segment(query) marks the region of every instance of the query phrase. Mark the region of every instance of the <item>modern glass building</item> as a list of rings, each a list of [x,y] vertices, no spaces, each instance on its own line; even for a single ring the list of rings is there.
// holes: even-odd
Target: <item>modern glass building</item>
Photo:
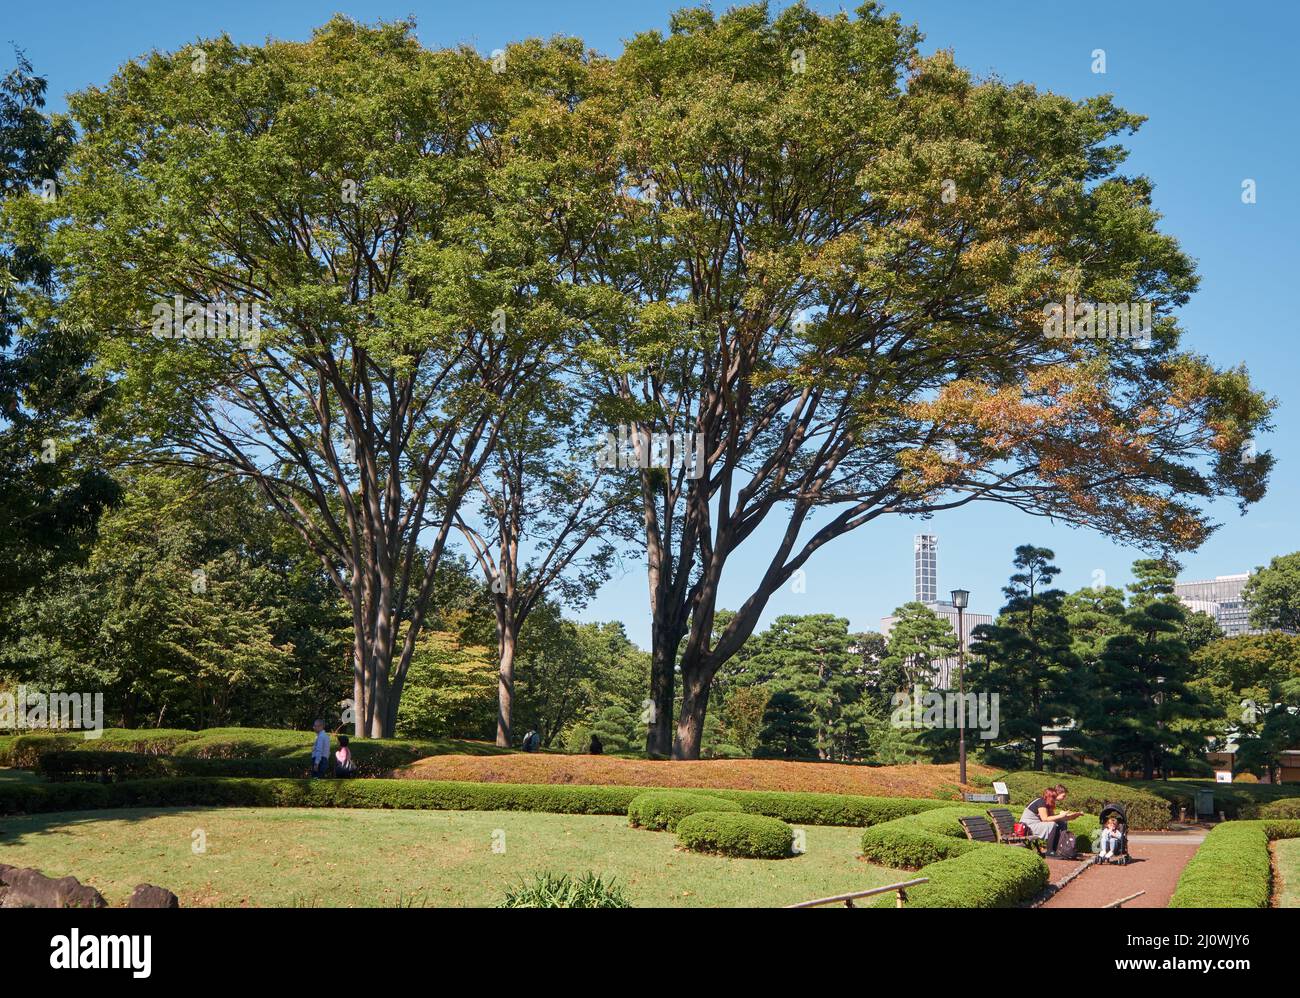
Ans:
[[[1250,627],[1248,609],[1242,596],[1242,591],[1250,573],[1243,573],[1217,577],[1213,579],[1176,583],[1174,589],[1175,595],[1188,609],[1205,613],[1214,618],[1227,636],[1263,633]]]

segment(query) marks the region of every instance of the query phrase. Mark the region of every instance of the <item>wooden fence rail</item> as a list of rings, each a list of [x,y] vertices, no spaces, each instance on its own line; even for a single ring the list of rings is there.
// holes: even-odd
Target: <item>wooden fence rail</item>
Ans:
[[[1146,890],[1143,890],[1115,901],[1103,906],[1103,908],[1120,908],[1125,903],[1145,894]]]
[[[888,892],[896,892],[897,896],[896,907],[902,908],[906,899],[906,888],[929,882],[929,878],[918,878],[907,881],[868,890],[844,894],[807,901],[786,906],[788,908],[811,908],[825,905],[843,903],[846,907],[853,908],[855,900]]]

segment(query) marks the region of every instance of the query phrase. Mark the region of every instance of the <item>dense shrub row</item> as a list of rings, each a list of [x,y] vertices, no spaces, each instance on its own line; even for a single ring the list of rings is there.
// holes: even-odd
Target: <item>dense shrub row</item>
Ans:
[[[1212,830],[1183,871],[1169,905],[1173,908],[1260,908],[1269,906],[1271,887],[1271,863],[1268,845],[1274,839],[1300,837],[1300,820],[1250,820],[1220,824]]]
[[[702,811],[683,817],[677,824],[677,840],[683,847],[696,851],[736,857],[778,859],[790,855],[792,840],[792,828],[780,819],[751,814],[717,811]]]
[[[924,866],[917,873],[917,877],[928,877],[930,882],[908,889],[907,907],[936,908],[1011,908],[1031,899],[1046,887],[1049,875],[1046,864],[1033,850],[997,845],[967,843],[974,848],[959,855]],[[886,893],[873,902],[875,907],[889,907],[895,905],[894,895]]]
[[[105,782],[173,776],[225,776],[298,778],[307,776],[310,771],[310,756],[306,752],[300,757],[235,759],[158,755],[120,751],[82,750],[70,751],[42,751],[34,768],[46,779],[57,782],[73,780],[95,780]]]
[[[511,810],[562,813],[622,815],[643,788],[558,785],[526,785],[404,780],[307,780],[193,777],[170,777],[109,783],[0,784],[0,814],[124,807],[191,806],[332,807],[454,810]]]
[[[967,840],[958,819],[978,812],[967,806],[950,806],[941,809],[922,812],[868,828],[862,836],[861,845],[862,855],[870,862],[885,866],[906,869],[915,869],[964,854],[978,848],[980,844]]]
[[[379,807],[484,810],[502,809],[626,815],[632,800],[655,789],[630,786],[543,785],[383,779],[327,781],[209,777],[164,777],[106,783],[0,784],[0,813],[73,810],[113,807],[186,805]],[[858,825],[888,820],[901,813],[919,813],[952,805],[944,802],[899,798],[860,798],[840,795],[738,791],[711,791],[704,795],[733,801],[749,813],[761,814],[800,824],[852,823]]]
[[[868,827],[918,812],[953,807],[953,801],[897,797],[868,797],[846,794],[795,792],[718,790],[709,789],[698,792],[735,801],[747,812],[779,818],[791,824],[826,825]]]
[[[913,869],[968,853],[984,844],[968,840],[958,819],[965,817],[983,816],[978,804],[950,805],[940,809],[926,811],[868,828],[861,839],[862,855],[871,862],[886,866]],[[1097,815],[1084,815],[1069,822],[1069,828],[1076,835],[1078,851],[1083,852],[1091,851],[1098,825]]]
[[[1231,819],[1252,819],[1266,817],[1262,809],[1271,802],[1300,799],[1300,783],[1268,784],[1238,782],[1222,784],[1206,780],[1169,780],[1165,781],[1145,781],[1133,784],[1170,802],[1176,815],[1178,807],[1186,808],[1190,816],[1194,811],[1196,790],[1211,788],[1214,792],[1214,810]]]
[[[253,728],[215,728],[196,732],[176,729],[105,729],[99,738],[88,739],[81,733],[45,732],[0,736],[0,765],[35,770],[41,754],[51,751],[129,752],[201,759],[247,760],[283,759],[309,766],[312,732]],[[364,774],[387,772],[429,756],[453,752],[463,754],[501,754],[509,751],[481,742],[429,739],[359,739],[352,742],[353,754]],[[224,775],[242,775],[226,770]]]
[[[1263,819],[1285,819],[1300,820],[1300,797],[1294,797],[1277,800],[1259,807],[1259,817]]]
[[[1116,783],[1084,777],[1032,771],[1024,771],[1004,774],[994,778],[1006,783],[1010,792],[1013,810],[1018,811],[1039,795],[1044,788],[1061,782],[1069,792],[1065,807],[1069,809],[1095,815],[1108,803],[1121,803],[1125,805],[1130,827],[1137,829],[1163,829],[1168,827],[1171,816],[1170,802],[1145,789],[1129,784]]]
[[[651,830],[675,830],[680,820],[688,815],[703,811],[726,812],[741,812],[741,804],[723,798],[684,791],[650,791],[639,795],[630,802],[627,813],[631,825]]]

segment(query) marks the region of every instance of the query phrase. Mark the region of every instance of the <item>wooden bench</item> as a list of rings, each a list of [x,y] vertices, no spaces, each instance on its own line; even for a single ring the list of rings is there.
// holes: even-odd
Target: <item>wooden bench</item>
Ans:
[[[1016,835],[1014,831],[1015,822],[1012,812],[1005,808],[994,808],[988,810],[988,814],[992,820],[997,834],[998,841],[1004,844],[1023,845],[1030,848],[1037,837],[1031,835]]]
[[[997,834],[993,825],[987,818],[980,816],[973,816],[958,819],[969,840],[980,842],[994,843],[998,841]]]

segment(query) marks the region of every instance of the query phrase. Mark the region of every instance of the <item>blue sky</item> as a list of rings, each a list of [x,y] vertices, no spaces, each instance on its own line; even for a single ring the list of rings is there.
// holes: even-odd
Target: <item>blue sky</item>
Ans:
[[[1257,385],[1281,401],[1275,431],[1259,442],[1279,458],[1269,495],[1243,518],[1230,503],[1214,509],[1222,527],[1199,551],[1183,556],[1186,579],[1245,571],[1300,547],[1293,511],[1300,481],[1296,407],[1288,401],[1300,379],[1293,294],[1300,288],[1300,198],[1296,167],[1300,154],[1296,108],[1300,85],[1293,45],[1300,32],[1300,5],[1284,0],[1240,6],[1206,2],[1097,2],[1079,4],[945,0],[886,3],[924,32],[923,49],[952,48],[959,63],[979,74],[1024,81],[1076,98],[1112,91],[1122,106],[1149,117],[1146,126],[1128,141],[1132,152],[1125,171],[1152,177],[1163,226],[1198,261],[1202,288],[1180,315],[1188,346],[1223,365],[1245,363]],[[105,81],[122,62],[156,48],[169,50],[222,31],[250,44],[272,37],[302,39],[337,10],[365,21],[415,16],[426,46],[470,43],[484,53],[524,37],[570,34],[611,55],[636,31],[667,27],[668,15],[682,2],[507,2],[503,0],[445,3],[292,0],[194,5],[158,0],[134,3],[76,0],[47,5],[0,0],[0,41],[17,43],[50,82],[52,109],[62,109],[64,93]],[[996,611],[1015,545],[1030,542],[1055,550],[1064,588],[1087,586],[1099,569],[1111,585],[1129,582],[1128,566],[1139,552],[1098,535],[986,505],[921,522],[896,519],[872,524],[822,550],[808,566],[806,593],[780,592],[769,604],[766,620],[782,613],[833,612],[849,618],[853,629],[876,628],[880,617],[911,596],[912,535],[922,530],[939,534],[939,588],[968,587],[973,610]],[[635,641],[648,644],[649,620],[643,565],[633,560],[582,616],[591,619],[622,618]],[[724,585],[722,605],[737,605],[749,592],[740,587],[762,560],[741,554],[730,567],[734,585]],[[1256,180],[1258,203],[1241,203],[1241,182]],[[1106,74],[1092,73],[1092,51],[1106,50]],[[813,2],[820,11],[840,9],[840,4]]]

